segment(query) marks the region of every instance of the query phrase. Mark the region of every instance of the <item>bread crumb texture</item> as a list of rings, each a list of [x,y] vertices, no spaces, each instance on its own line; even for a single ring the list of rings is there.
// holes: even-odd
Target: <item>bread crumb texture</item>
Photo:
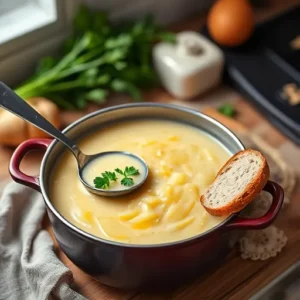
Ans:
[[[207,191],[204,203],[205,206],[213,208],[216,208],[224,206],[236,197],[242,194],[245,189],[257,175],[263,164],[262,158],[260,156],[254,155],[251,153],[246,152],[238,156],[219,174],[214,182]]]

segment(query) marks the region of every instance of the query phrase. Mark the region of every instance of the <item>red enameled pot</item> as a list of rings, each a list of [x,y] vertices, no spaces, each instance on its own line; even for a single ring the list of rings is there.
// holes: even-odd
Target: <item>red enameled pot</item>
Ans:
[[[223,260],[235,244],[242,230],[248,229],[255,230],[264,228],[270,225],[278,214],[283,202],[283,190],[277,183],[269,181],[263,189],[272,195],[272,203],[268,211],[264,216],[254,219],[246,219],[236,215],[231,216],[221,223],[210,230],[191,238],[175,242],[156,245],[137,245],[114,242],[102,239],[85,232],[67,221],[53,206],[48,192],[53,166],[64,149],[61,143],[47,139],[33,139],[24,142],[16,150],[12,156],[9,169],[12,177],[15,181],[33,188],[41,192],[45,203],[50,221],[53,227],[58,244],[71,261],[84,271],[105,284],[120,288],[134,288],[151,289],[155,287],[169,287],[174,284],[178,284],[205,273],[209,269]],[[175,121],[187,123],[208,133],[231,152],[235,153],[245,148],[233,133],[217,121],[196,111],[178,106],[149,103],[139,103],[137,104],[121,105],[98,111],[88,115],[72,124],[64,130],[64,133],[75,140],[112,122],[117,122],[129,119],[150,118],[170,119]],[[40,175],[36,177],[29,176],[21,172],[19,166],[25,154],[35,149],[46,149],[41,165]]]

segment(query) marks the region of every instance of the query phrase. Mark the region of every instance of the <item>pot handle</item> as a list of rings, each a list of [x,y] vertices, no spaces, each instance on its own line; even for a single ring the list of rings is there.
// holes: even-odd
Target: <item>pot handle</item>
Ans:
[[[33,150],[42,149],[47,149],[50,144],[53,140],[51,139],[30,139],[20,144],[14,152],[11,158],[9,166],[9,170],[10,174],[14,181],[19,183],[30,187],[40,192],[39,177],[37,176],[30,176],[23,173],[20,169],[20,164],[25,155],[29,152]]]
[[[244,218],[237,216],[227,223],[224,227],[226,229],[245,229],[256,230],[265,228],[269,226],[274,220],[277,216],[282,206],[284,198],[284,192],[282,187],[278,184],[272,181],[268,181],[263,189],[272,195],[272,203],[269,209],[264,216],[254,219],[250,219]]]

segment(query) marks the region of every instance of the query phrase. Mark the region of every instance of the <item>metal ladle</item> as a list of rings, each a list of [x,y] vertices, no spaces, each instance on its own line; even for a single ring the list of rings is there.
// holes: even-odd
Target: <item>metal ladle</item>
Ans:
[[[78,175],[81,181],[90,192],[98,195],[112,197],[127,194],[135,190],[139,187],[146,181],[148,174],[148,166],[144,160],[136,155],[125,151],[117,151],[101,152],[97,154],[87,155],[82,152],[74,142],[57,129],[21,98],[16,94],[7,86],[4,83],[0,82],[0,106],[44,131],[61,142],[71,150],[76,159],[78,167]],[[83,172],[86,166],[94,160],[99,158],[100,156],[109,155],[114,155],[116,154],[129,156],[137,160],[144,168],[144,172],[141,173],[143,177],[139,183],[123,189],[114,190],[106,189],[100,189],[92,186],[84,180]]]

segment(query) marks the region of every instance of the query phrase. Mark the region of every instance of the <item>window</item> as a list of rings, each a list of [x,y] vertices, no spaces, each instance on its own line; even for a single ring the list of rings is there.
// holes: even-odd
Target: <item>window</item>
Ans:
[[[12,0],[8,1],[6,0],[0,0],[0,45],[4,43],[40,28],[55,22],[57,19],[57,8],[56,1],[52,0]]]
[[[3,81],[12,86],[18,85],[30,75],[35,67],[38,59],[44,56],[53,54],[59,49],[62,42],[68,36],[70,28],[69,26],[73,15],[79,3],[83,2],[91,7],[108,11],[112,20],[115,21],[126,19],[137,18],[144,14],[151,13],[155,15],[158,21],[166,24],[187,16],[189,13],[200,10],[214,0],[106,0],[0,0],[0,81]]]
[[[56,51],[61,43],[68,34],[69,30],[69,23],[76,8],[75,0],[0,0],[0,79],[10,85],[14,85],[19,83],[25,79],[30,74],[38,59],[43,56],[51,54]]]

